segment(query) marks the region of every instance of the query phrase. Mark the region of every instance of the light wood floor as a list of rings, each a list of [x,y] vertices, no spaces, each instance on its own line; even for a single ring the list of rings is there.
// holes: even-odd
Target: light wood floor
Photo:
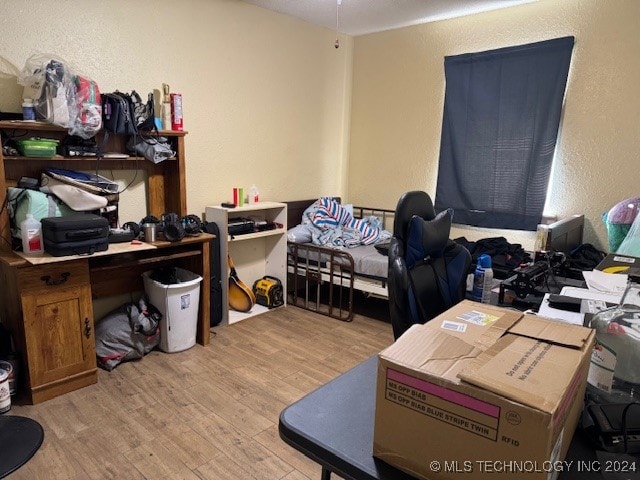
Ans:
[[[292,307],[286,307],[225,327],[216,328],[209,347],[196,346],[184,352],[169,354],[154,351],[140,361],[122,364],[111,372],[99,371],[97,384],[56,398],[35,406],[14,406],[9,414],[31,417],[41,423],[45,431],[44,443],[33,459],[7,478],[11,480],[24,479],[124,479],[237,480],[252,479],[319,480],[321,471],[319,466],[283,442],[278,435],[278,416],[284,407],[390,344],[392,340],[391,324],[357,315],[353,322],[347,323]]]

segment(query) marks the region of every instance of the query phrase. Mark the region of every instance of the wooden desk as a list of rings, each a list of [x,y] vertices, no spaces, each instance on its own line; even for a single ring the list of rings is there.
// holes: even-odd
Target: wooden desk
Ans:
[[[202,276],[197,341],[202,345],[208,345],[210,340],[210,242],[212,235],[203,233],[198,236],[185,238],[179,242],[158,241],[151,244],[132,245],[128,243],[111,245],[107,251],[84,256],[53,257],[46,254],[41,257],[27,259],[13,252],[0,253],[0,265],[3,287],[0,297],[0,318],[13,334],[15,344],[22,357],[24,377],[19,389],[26,393],[27,401],[34,404],[97,382],[92,299],[102,298],[143,290],[142,272],[164,266],[179,266]]]
[[[365,361],[287,407],[281,413],[279,423],[279,434],[284,441],[322,466],[322,480],[330,480],[332,472],[347,480],[415,480],[415,478],[372,456],[374,422],[377,357],[373,356]],[[625,456],[596,451],[583,433],[579,430],[574,436],[565,460],[564,469],[559,476],[559,480],[601,480],[609,478],[637,478],[640,463],[636,457]],[[613,471],[623,474],[622,469],[625,465],[632,472],[620,477],[611,476]]]

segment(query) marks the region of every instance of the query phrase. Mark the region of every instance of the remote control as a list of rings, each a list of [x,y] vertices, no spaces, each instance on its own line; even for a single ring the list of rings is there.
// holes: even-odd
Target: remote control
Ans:
[[[227,208],[234,208],[237,206],[234,203],[230,202],[225,202],[221,203],[221,206]]]

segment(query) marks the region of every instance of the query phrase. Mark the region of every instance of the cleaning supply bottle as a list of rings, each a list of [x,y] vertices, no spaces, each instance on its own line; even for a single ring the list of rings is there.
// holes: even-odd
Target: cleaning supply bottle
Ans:
[[[255,184],[252,184],[249,194],[249,203],[252,204],[258,203],[259,199],[259,193],[258,189]]]
[[[23,252],[29,254],[42,254],[44,250],[43,246],[42,229],[41,222],[34,218],[32,214],[27,214],[26,219],[22,221],[20,225],[22,238]]]
[[[476,269],[474,275],[472,298],[477,301],[484,303],[490,303],[492,285],[493,283],[493,274],[491,257],[487,254],[483,254],[478,257]]]
[[[171,129],[175,131],[183,131],[183,116],[182,95],[178,93],[170,93],[171,115]]]

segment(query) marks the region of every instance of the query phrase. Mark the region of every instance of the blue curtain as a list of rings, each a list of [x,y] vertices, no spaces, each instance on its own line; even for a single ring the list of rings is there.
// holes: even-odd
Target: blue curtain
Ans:
[[[446,88],[435,206],[437,211],[454,208],[454,223],[494,228],[534,230],[541,221],[556,143],[566,83],[574,41],[574,36],[483,52],[445,57]]]

